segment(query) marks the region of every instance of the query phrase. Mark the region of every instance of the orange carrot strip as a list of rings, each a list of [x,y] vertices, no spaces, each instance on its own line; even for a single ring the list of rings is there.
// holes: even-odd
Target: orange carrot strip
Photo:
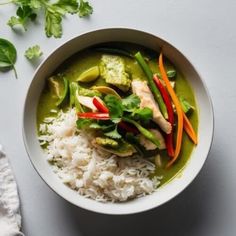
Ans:
[[[188,118],[183,111],[183,123],[184,121],[183,126],[185,131],[190,138],[193,142],[196,145],[198,142],[197,136]]]
[[[164,81],[167,89],[169,93],[176,108],[177,116],[178,117],[177,134],[176,145],[173,159],[170,159],[172,160],[168,162],[167,167],[167,168],[171,166],[176,160],[177,159],[181,149],[182,140],[183,130],[183,113],[182,108],[180,104],[177,96],[170,83],[166,72],[164,67],[163,60],[163,56],[161,52],[159,58],[159,63],[160,71],[162,78]]]

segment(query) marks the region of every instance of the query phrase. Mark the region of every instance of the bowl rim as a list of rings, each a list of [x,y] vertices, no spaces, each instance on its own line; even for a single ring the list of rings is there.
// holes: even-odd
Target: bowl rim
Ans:
[[[34,168],[38,174],[47,185],[58,195],[72,204],[83,209],[102,214],[115,215],[126,215],[139,213],[151,210],[164,204],[168,202],[184,191],[196,178],[199,174],[203,167],[203,166],[207,159],[211,150],[214,136],[215,123],[214,110],[212,100],[208,89],[205,82],[202,77],[198,71],[189,59],[180,51],[168,41],[152,33],[141,30],[135,28],[131,28],[121,27],[116,28],[110,27],[112,28],[102,28],[95,30],[88,31],[84,33],[78,35],[67,40],[58,46],[42,61],[33,74],[33,78],[29,84],[27,88],[26,93],[24,100],[23,110],[22,117],[22,134],[25,148],[29,159]],[[154,204],[150,207],[144,207],[127,211],[121,212],[115,212],[111,210],[97,209],[88,205],[79,205],[73,201],[68,197],[59,192],[47,181],[46,177],[42,175],[31,157],[30,151],[30,147],[28,146],[25,129],[26,105],[30,89],[33,82],[40,69],[46,64],[48,59],[55,53],[65,46],[69,44],[73,41],[80,37],[84,36],[88,36],[95,33],[105,31],[112,31],[110,30],[127,31],[132,31],[152,37],[154,37],[173,49],[178,52],[179,55],[186,60],[198,76],[199,78],[209,103],[210,115],[211,120],[210,121],[211,126],[210,129],[211,133],[209,135],[210,140],[204,160],[201,165],[192,177],[192,178],[187,181],[184,186],[180,188],[178,192],[170,196],[164,201],[158,204]],[[187,163],[184,169],[189,164]],[[123,204],[121,203],[114,203],[117,204]],[[91,200],[97,203],[97,201]],[[107,204],[106,202],[101,204]],[[75,53],[80,50],[73,52]],[[190,156],[193,154],[191,152]],[[142,197],[145,198],[146,196]]]

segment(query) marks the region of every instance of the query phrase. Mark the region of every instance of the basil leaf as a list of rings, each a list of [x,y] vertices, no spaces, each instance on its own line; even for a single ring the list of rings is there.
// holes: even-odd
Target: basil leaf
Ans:
[[[15,74],[16,79],[17,77],[17,73],[14,65],[16,61],[17,53],[15,46],[12,43],[5,39],[1,38],[0,39],[0,70],[9,70],[13,69],[13,70]]]

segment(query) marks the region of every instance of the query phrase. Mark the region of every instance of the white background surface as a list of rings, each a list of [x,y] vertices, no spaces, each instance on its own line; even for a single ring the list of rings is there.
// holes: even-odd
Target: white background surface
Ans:
[[[219,1],[209,0],[145,0],[90,0],[94,8],[94,13],[90,19],[80,19],[75,16],[65,18],[63,25],[64,33],[62,39],[49,39],[44,35],[42,21],[28,27],[28,31],[23,34],[13,32],[6,24],[7,19],[14,14],[15,6],[0,6],[0,37],[9,39],[16,45],[18,52],[17,68],[19,79],[15,79],[13,73],[0,73],[0,140],[10,158],[19,188],[23,220],[23,232],[28,236],[99,236],[152,235],[229,236],[236,235],[236,183],[236,161],[235,150],[236,130],[235,126],[236,114],[236,79],[235,75],[236,55],[236,0]],[[25,49],[35,44],[39,44],[44,52],[44,58],[65,41],[79,34],[96,29],[107,27],[128,27],[140,29],[160,36],[174,45],[188,57],[202,76],[212,97],[215,113],[215,132],[213,145],[207,161],[202,171],[195,181],[181,194],[170,202],[154,210],[137,215],[123,216],[109,216],[92,213],[75,207],[59,197],[47,187],[34,170],[27,156],[23,143],[21,130],[23,102],[34,72],[37,65],[30,64],[23,56]]]

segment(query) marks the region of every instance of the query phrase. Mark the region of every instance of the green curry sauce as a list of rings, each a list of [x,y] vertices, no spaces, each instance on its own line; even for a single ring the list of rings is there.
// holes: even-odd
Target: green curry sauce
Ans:
[[[76,80],[81,73],[90,68],[99,64],[102,55],[107,53],[97,51],[93,49],[87,49],[76,54],[67,60],[56,70],[54,74],[63,73],[70,82]],[[163,168],[157,167],[156,170],[156,175],[162,175],[161,185],[168,182],[177,175],[182,173],[180,172],[185,166],[190,157],[192,151],[195,145],[190,141],[185,132],[184,131],[181,152],[177,160],[170,168],[166,169],[165,166],[169,159],[165,150],[160,152],[162,164]],[[180,71],[177,70],[177,74],[173,80],[176,81],[175,86],[175,90],[178,96],[183,96],[191,105],[195,107],[195,110],[188,116],[195,130],[197,131],[198,123],[198,114],[197,107],[193,92],[189,84]],[[57,106],[56,107],[57,98],[53,96],[47,86],[45,85],[40,98],[37,110],[37,127],[41,124],[46,117],[51,117],[56,115],[56,113],[52,113],[51,110],[59,110]],[[122,43],[113,43],[111,47],[116,47],[117,45],[121,48],[126,49],[134,53],[138,51],[141,51],[143,55],[147,57],[149,60],[148,64],[154,73],[158,73],[157,60],[158,54],[140,46],[132,44]],[[119,55],[124,59],[128,73],[132,74],[132,78],[146,79],[145,75],[135,59]],[[98,78],[95,82],[85,83],[81,83],[80,85],[86,88],[96,85],[106,85],[104,79]],[[165,65],[167,69],[177,69],[170,62],[165,59]],[[69,107],[68,103],[62,108],[65,109]]]

